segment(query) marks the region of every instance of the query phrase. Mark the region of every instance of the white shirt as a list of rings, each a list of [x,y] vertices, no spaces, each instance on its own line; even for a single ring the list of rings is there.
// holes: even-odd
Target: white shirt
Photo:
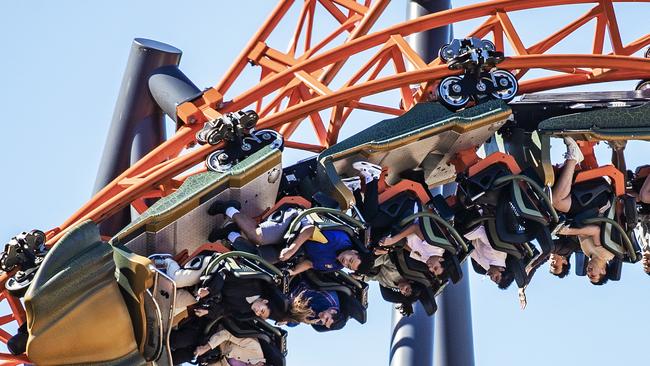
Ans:
[[[410,257],[421,262],[426,263],[429,258],[433,256],[442,256],[444,253],[444,249],[431,245],[427,242],[425,240],[421,240],[416,234],[411,234],[406,237],[407,245],[410,249]]]
[[[484,226],[482,225],[472,231],[464,235],[465,238],[471,241],[475,249],[471,252],[470,257],[473,259],[487,271],[492,266],[505,267],[505,262],[507,255],[506,253],[498,251],[492,248],[489,242]]]

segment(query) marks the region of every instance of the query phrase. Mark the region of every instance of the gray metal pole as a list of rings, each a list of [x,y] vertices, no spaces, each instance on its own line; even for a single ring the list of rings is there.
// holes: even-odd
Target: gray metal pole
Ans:
[[[451,41],[453,37],[453,27],[449,25],[414,34],[410,36],[409,41],[410,46],[422,57],[424,61],[428,63],[438,57],[438,53],[441,46]],[[408,19],[413,19],[433,13],[446,10],[451,9],[451,0],[407,0],[407,15]]]
[[[435,345],[435,366],[474,366],[474,355],[471,310],[471,304],[469,286],[469,268],[467,260],[462,266],[463,279],[455,284],[449,284],[441,295],[437,297],[438,310],[436,314]]]
[[[441,366],[472,366],[474,362],[469,291],[467,276],[464,276],[463,280],[456,285],[448,286],[437,301],[439,306],[436,316],[438,325],[435,336],[436,341],[436,365]],[[398,311],[393,311],[393,327],[391,343],[390,366],[422,366],[433,365],[434,325],[434,318],[427,316],[419,304],[415,309],[415,313],[410,317],[404,319]],[[438,51],[442,45],[450,41],[453,37],[453,30],[451,25],[412,35],[409,40],[410,45],[427,63],[438,57]],[[411,19],[451,8],[451,0],[407,0],[407,17]],[[467,274],[467,264],[463,268],[463,272]]]
[[[433,365],[433,354],[432,349],[434,334],[433,317],[428,316],[421,304],[417,302],[414,307],[414,312],[411,316],[407,317],[402,316],[399,311],[393,309],[392,320],[392,333],[389,366],[422,366]]]
[[[138,38],[133,41],[131,50],[118,97],[95,183],[94,192],[96,193],[127,169],[132,163],[138,160],[164,141],[166,137],[163,112],[153,98],[149,89],[149,78],[160,68],[167,66],[175,67],[179,64],[182,53],[179,49],[163,43],[151,40]],[[131,221],[130,209],[126,208],[100,224],[101,235],[113,235]]]
[[[437,298],[438,310],[436,316],[437,325],[435,335],[435,366],[474,366],[474,357],[470,291],[469,290],[469,268],[467,260],[462,266],[463,278],[457,284],[449,284],[441,295]],[[456,192],[456,183],[450,183],[443,187],[443,195],[448,196]]]

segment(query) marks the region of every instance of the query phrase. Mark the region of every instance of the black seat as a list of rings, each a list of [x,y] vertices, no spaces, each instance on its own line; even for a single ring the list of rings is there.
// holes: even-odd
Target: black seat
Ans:
[[[495,226],[497,234],[500,240],[512,244],[519,244],[531,241],[534,238],[533,233],[526,229],[526,219],[520,215],[514,207],[514,203],[510,200],[511,194],[511,187],[503,189],[500,194],[499,202],[496,207]]]
[[[493,186],[495,180],[502,177],[513,174],[512,173],[506,164],[501,163],[497,163],[489,166],[481,171],[466,179],[466,185],[465,185],[467,193],[472,197],[476,197],[481,195],[485,192],[497,188]]]
[[[519,216],[529,221],[534,221],[546,225],[550,224],[548,218],[541,212],[542,208],[536,204],[533,198],[533,193],[527,189],[523,189],[518,183],[513,181],[509,186],[510,195],[509,199],[512,203],[512,207]]]
[[[322,207],[333,208],[335,209],[340,207],[337,201],[326,194],[320,191],[319,191],[312,195],[312,201],[317,205]]]
[[[367,320],[368,294],[368,284],[362,281],[359,281],[351,277],[342,271],[332,272],[307,271],[303,274],[303,278],[308,281],[313,288],[323,291],[336,291],[339,298],[341,312],[338,320],[332,327],[321,329],[321,326],[315,326],[316,330],[323,331],[341,329],[345,324],[349,318],[353,318],[363,325]]]
[[[501,240],[500,236],[497,229],[496,219],[492,217],[487,217],[485,223],[486,233],[491,246],[496,250],[506,253],[510,255],[519,259],[523,258],[524,255],[522,245],[523,247],[523,243],[517,245]]]
[[[389,254],[392,262],[395,264],[398,270],[403,277],[408,280],[419,284],[425,287],[430,287],[436,290],[440,288],[444,282],[443,280],[437,278],[430,272],[425,264],[410,257],[409,253],[401,248],[393,251]]]
[[[277,308],[282,310],[282,312],[287,313],[290,307],[289,299],[284,295],[282,288],[284,276],[279,269],[255,255],[249,253],[232,251],[213,257],[204,272],[202,278],[205,283],[211,280],[212,276],[220,276],[223,274],[225,282],[230,279],[259,280],[266,284],[266,296]]]
[[[575,274],[578,276],[586,276],[587,272],[587,268],[588,262],[587,258],[584,254],[584,253],[580,251],[575,253]]]
[[[426,287],[416,283],[412,285],[413,291],[419,293],[416,300],[420,302],[428,316],[434,315],[437,310],[437,304],[435,300],[436,293],[430,287]],[[407,303],[411,303],[414,299],[402,295],[398,290],[384,287],[380,285],[380,292],[384,300],[388,302],[398,304]]]
[[[461,264],[461,261],[458,256],[446,251],[443,255],[444,260],[443,265],[444,271],[441,276],[443,281],[445,276],[453,283],[458,283],[462,279],[463,275]]]
[[[440,193],[432,198],[432,204],[437,213],[446,220],[451,221],[454,217],[454,210],[450,207],[445,198]]]
[[[611,185],[603,178],[599,178],[574,184],[571,191],[572,201],[575,200],[575,204],[579,207],[581,212],[582,211],[593,208],[598,209],[606,204],[608,200],[612,197],[613,193]]]
[[[371,220],[371,242],[375,243],[382,238],[402,230],[400,223],[402,220],[415,212],[415,208],[418,202],[411,193],[407,191],[398,194],[379,204],[379,213]]]

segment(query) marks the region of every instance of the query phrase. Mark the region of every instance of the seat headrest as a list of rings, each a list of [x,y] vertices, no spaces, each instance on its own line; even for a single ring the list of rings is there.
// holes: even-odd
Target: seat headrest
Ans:
[[[426,313],[430,316],[434,314],[437,310],[437,304],[435,300],[435,292],[430,288],[428,287],[421,291],[420,295],[418,299],[424,308]]]
[[[603,178],[599,177],[591,180],[575,184],[572,187],[572,198],[576,199],[578,204],[582,207],[589,208],[594,207],[598,208],[606,203],[610,198],[613,193],[613,190],[610,184]]]
[[[319,191],[312,195],[312,201],[316,203],[318,206],[336,209],[339,208],[339,203],[328,195],[320,191]]]
[[[401,303],[410,302],[410,298],[400,293],[397,289],[393,289],[389,288],[379,285],[381,295],[384,300],[388,302],[395,303]]]

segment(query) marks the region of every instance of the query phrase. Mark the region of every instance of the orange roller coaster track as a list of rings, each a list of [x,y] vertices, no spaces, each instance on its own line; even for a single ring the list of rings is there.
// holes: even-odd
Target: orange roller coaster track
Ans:
[[[650,3],[650,0],[495,0],[444,11],[394,25],[379,31],[369,33],[389,4],[389,0],[281,0],[217,85],[205,91],[201,97],[178,107],[179,126],[176,134],[131,167],[103,189],[61,225],[47,232],[48,245],[53,245],[71,226],[88,219],[100,222],[129,204],[142,213],[147,207],[144,199],[166,196],[178,188],[191,169],[202,163],[207,154],[220,146],[195,147],[195,134],[205,122],[228,112],[249,108],[255,109],[260,116],[258,128],[273,128],[285,136],[287,147],[318,152],[335,143],[342,127],[354,110],[366,110],[391,115],[400,115],[426,96],[439,79],[455,74],[437,59],[426,64],[404,39],[412,34],[459,22],[478,19],[484,20],[469,36],[491,38],[501,52],[508,46],[513,52],[499,67],[513,71],[520,80],[519,92],[532,92],[591,83],[650,78],[650,60],[631,56],[650,43],[650,33],[624,44],[619,29],[620,20],[613,3]],[[512,13],[539,8],[577,4],[593,5],[588,11],[533,45],[526,46],[510,17]],[[591,52],[582,54],[551,54],[551,48],[590,22],[595,23]],[[283,52],[272,46],[273,37],[285,24],[294,24],[294,29],[287,51]],[[401,96],[401,104],[380,105],[362,99],[389,90],[398,90]],[[13,321],[24,322],[24,312],[19,302],[2,292],[0,299],[6,299],[11,304],[12,314],[0,318],[0,325]],[[234,84],[248,78],[251,72],[259,73],[256,83],[239,95],[230,95]],[[316,142],[298,141],[293,133],[304,123],[310,123]],[[0,363],[10,365],[26,362],[23,357],[0,354]],[[531,69],[543,69],[557,72],[553,76],[529,77]],[[604,53],[605,36],[610,40],[612,52]],[[327,21],[334,24],[330,31],[323,31],[321,25]],[[351,71],[346,66],[358,63],[360,56],[363,63]],[[6,343],[7,335],[1,331],[0,340]],[[289,11],[295,6],[300,7],[298,12]],[[357,63],[347,62],[357,57]]]
[[[284,134],[287,147],[319,152],[336,142],[341,128],[352,112],[357,109],[400,115],[420,99],[435,81],[458,72],[449,70],[437,59],[427,65],[413,50],[403,38],[411,34],[458,22],[487,17],[485,21],[468,36],[484,37],[491,35],[498,49],[503,50],[506,41],[515,52],[499,67],[512,70],[520,78],[531,69],[543,69],[555,71],[557,75],[520,80],[520,92],[531,92],[590,83],[650,78],[650,60],[631,56],[650,43],[649,33],[625,45],[622,41],[613,2],[631,2],[650,3],[650,1],[538,0],[496,0],[445,11],[401,23],[377,32],[366,34],[388,5],[387,0],[357,2],[346,0],[304,0],[288,52],[282,52],[265,43],[297,1],[281,1],[261,28],[254,36],[218,85],[205,91],[202,98],[180,105],[177,112],[182,123],[176,135],[146,156],[101,191],[62,225],[48,232],[49,244],[53,244],[68,227],[87,218],[99,222],[130,203],[140,211],[146,208],[142,199],[167,195],[181,184],[180,174],[202,162],[206,155],[219,147],[205,146],[193,149],[194,135],[204,122],[228,112],[252,107],[260,114],[259,128],[272,128]],[[508,14],[516,11],[572,4],[594,4],[592,8],[572,22],[532,46],[524,46]],[[543,54],[582,26],[596,19],[591,54]],[[261,69],[259,83],[229,101],[223,97],[238,78],[242,78],[249,62]],[[318,4],[341,25],[317,42],[312,33]],[[338,87],[331,84],[345,63],[356,55],[374,49],[374,54]],[[361,99],[388,90],[399,90],[402,98],[401,107],[364,103]],[[291,139],[293,132],[307,120],[312,125],[318,144],[302,142]],[[603,54],[606,33],[610,37],[613,53]],[[392,74],[378,76],[389,63],[393,65]],[[339,36],[347,32],[347,36],[341,45],[333,47]],[[322,115],[324,110],[330,112],[327,127]],[[419,91],[414,94],[409,87],[419,83]],[[299,40],[304,40],[303,47],[298,47]]]

